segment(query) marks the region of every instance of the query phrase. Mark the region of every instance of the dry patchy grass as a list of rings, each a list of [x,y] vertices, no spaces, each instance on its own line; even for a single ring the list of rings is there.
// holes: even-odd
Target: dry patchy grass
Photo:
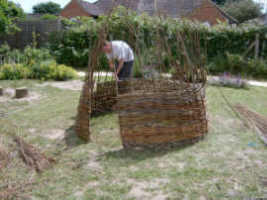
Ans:
[[[241,103],[266,116],[267,112],[267,88],[253,87],[248,90],[242,90],[227,88],[207,87],[207,104],[209,119],[209,135],[202,141],[194,145],[181,148],[158,151],[124,151],[121,145],[117,115],[112,113],[92,118],[92,142],[88,144],[83,143],[75,135],[73,127],[75,120],[80,91],[54,87],[50,85],[39,86],[39,82],[31,81],[18,81],[16,85],[29,87],[33,93],[38,93],[42,98],[37,99],[33,102],[25,101],[9,101],[1,102],[0,110],[8,115],[0,118],[1,143],[4,148],[10,150],[12,162],[9,167],[0,172],[0,188],[9,181],[19,184],[30,179],[35,182],[29,189],[22,192],[16,199],[33,199],[86,200],[90,199],[99,200],[140,200],[152,199],[159,200],[198,199],[202,200],[221,199],[242,199],[250,197],[262,197],[267,194],[266,182],[267,174],[266,148],[258,138],[256,134],[244,127],[242,123],[235,115],[221,96],[222,91],[232,104]],[[45,154],[55,158],[57,162],[53,168],[39,174],[26,167],[18,157],[16,147],[9,135],[13,133],[19,134],[28,142],[42,149]],[[13,83],[8,81],[1,81],[0,86],[10,88]]]

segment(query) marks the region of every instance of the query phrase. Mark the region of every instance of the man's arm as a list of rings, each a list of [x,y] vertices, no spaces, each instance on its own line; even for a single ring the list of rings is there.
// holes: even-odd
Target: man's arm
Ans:
[[[120,58],[119,63],[117,71],[117,75],[118,75],[123,67],[124,63],[124,61],[125,60],[121,59]]]
[[[109,60],[109,66],[111,71],[114,72],[115,79],[118,80],[118,78],[117,74],[115,70],[116,70],[115,67],[113,60]]]

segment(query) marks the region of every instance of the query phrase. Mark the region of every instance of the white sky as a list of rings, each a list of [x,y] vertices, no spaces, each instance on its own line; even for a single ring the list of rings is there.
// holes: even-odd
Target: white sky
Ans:
[[[32,12],[32,7],[37,4],[40,3],[51,1],[57,3],[61,5],[61,7],[64,7],[67,3],[71,1],[72,0],[10,0],[16,3],[19,3],[21,5],[25,12],[29,13]],[[263,4],[266,12],[267,12],[267,0],[256,0],[254,1],[259,2]],[[87,0],[85,1],[91,2],[95,2],[98,0]]]
[[[267,0],[255,0],[255,1],[260,3],[264,5],[263,6],[266,13],[267,11]]]
[[[24,10],[24,11],[28,13],[32,12],[32,7],[37,4],[40,3],[47,2],[51,1],[57,3],[61,5],[61,7],[63,7],[71,1],[72,0],[10,0],[12,1],[21,5],[21,6]],[[96,0],[86,0],[84,1],[93,2],[91,3],[98,1]]]

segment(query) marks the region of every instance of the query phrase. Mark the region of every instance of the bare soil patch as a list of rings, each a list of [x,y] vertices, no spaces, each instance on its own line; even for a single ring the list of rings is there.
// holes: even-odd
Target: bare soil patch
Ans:
[[[148,191],[148,190],[160,188],[163,185],[167,184],[170,181],[167,179],[161,178],[157,178],[147,182],[143,181],[139,181],[132,179],[128,179],[127,183],[132,185],[132,188],[130,192],[129,192],[127,196],[131,198],[134,198],[138,200],[160,200],[164,200],[168,198],[161,190],[159,190],[156,192],[152,193]]]
[[[72,81],[56,82],[48,82],[41,84],[37,85],[40,87],[44,87],[48,86],[55,87],[60,89],[64,89],[69,90],[79,91],[81,90],[84,83],[83,81],[79,80],[74,80]]]
[[[9,88],[7,88],[5,89],[4,90],[3,96],[0,96],[0,102],[12,102],[10,101],[19,102],[23,102],[27,101],[28,102],[32,102],[40,99],[41,97],[41,95],[35,92],[30,91],[27,97],[18,99],[13,97],[15,97],[15,89]]]
[[[43,137],[53,140],[62,140],[65,136],[65,130],[61,129],[52,129],[45,131],[42,135]]]

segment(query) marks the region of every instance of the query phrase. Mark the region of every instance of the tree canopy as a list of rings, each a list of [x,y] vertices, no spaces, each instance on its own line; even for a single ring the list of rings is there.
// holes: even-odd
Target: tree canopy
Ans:
[[[227,0],[212,0],[213,2],[219,5],[223,5],[226,1]]]
[[[58,14],[61,10],[61,6],[59,4],[52,2],[48,2],[46,3],[40,3],[34,6],[33,9],[33,13],[36,14]]]
[[[14,3],[7,0],[1,0],[0,3],[0,35],[14,31],[16,28],[16,27],[13,22],[14,20],[18,18],[22,18],[24,15],[23,9]]]
[[[250,0],[235,0],[237,1],[230,0],[232,1],[228,1],[224,4],[223,9],[230,15],[236,19],[241,23],[246,21],[252,19],[256,18],[262,15],[262,8],[261,4],[254,2],[256,1]]]

